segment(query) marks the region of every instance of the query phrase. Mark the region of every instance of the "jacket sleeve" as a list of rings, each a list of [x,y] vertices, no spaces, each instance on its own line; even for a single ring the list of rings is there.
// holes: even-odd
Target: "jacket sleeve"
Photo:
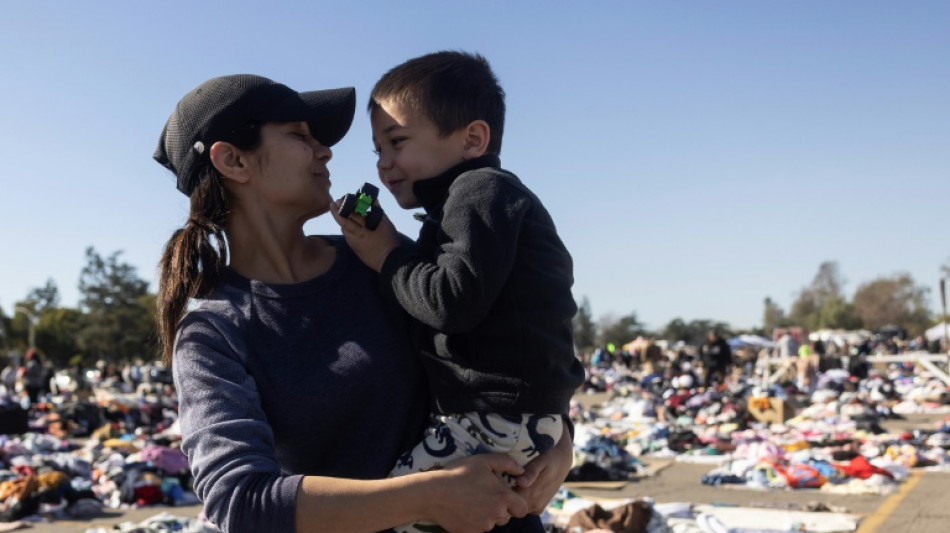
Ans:
[[[469,331],[484,319],[504,286],[514,263],[522,223],[531,203],[530,198],[514,185],[490,174],[474,172],[459,177],[450,188],[439,230],[439,241],[432,257],[424,256],[417,248],[401,247],[389,254],[381,270],[381,284],[383,291],[393,296],[411,316],[423,323],[442,332],[455,333]]]
[[[179,396],[179,419],[183,435],[182,450],[186,453],[194,480],[195,491],[204,504],[207,517],[225,533],[270,531],[293,532],[295,528],[295,510],[297,489],[303,475],[283,476],[275,452],[273,433],[262,410],[256,385],[242,362],[243,341],[238,331],[222,331],[221,325],[209,320],[194,319],[194,312],[183,321],[176,341],[173,366],[175,383]]]

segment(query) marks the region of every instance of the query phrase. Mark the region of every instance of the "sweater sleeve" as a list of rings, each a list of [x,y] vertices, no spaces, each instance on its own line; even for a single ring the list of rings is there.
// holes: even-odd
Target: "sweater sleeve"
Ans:
[[[417,249],[406,247],[397,248],[387,258],[381,270],[381,286],[414,318],[442,332],[455,333],[468,331],[484,319],[507,281],[515,260],[521,226],[530,204],[530,198],[513,185],[498,177],[475,171],[459,177],[450,188],[441,220],[439,241],[431,257],[422,255]]]
[[[262,410],[256,385],[242,362],[243,340],[236,327],[231,331],[221,330],[228,326],[214,320],[196,319],[194,311],[186,317],[179,329],[173,362],[175,384],[179,395],[179,418],[183,435],[182,450],[186,453],[194,479],[194,489],[204,505],[207,517],[226,533],[271,531],[292,533],[295,529],[295,510],[297,489],[302,475],[282,475],[275,451],[273,434]]]

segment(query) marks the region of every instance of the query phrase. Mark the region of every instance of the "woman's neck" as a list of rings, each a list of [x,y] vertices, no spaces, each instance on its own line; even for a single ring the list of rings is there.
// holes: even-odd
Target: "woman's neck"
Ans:
[[[298,283],[312,279],[328,271],[336,258],[335,246],[323,238],[305,235],[301,222],[277,219],[272,217],[249,217],[244,215],[229,217],[226,231],[229,247],[229,267],[244,277],[269,283],[286,284]]]

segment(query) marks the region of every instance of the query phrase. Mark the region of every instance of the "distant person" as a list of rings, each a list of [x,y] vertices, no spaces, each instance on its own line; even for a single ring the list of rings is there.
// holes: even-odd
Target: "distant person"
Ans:
[[[618,351],[618,358],[621,364],[624,368],[631,369],[634,365],[634,360],[635,362],[633,351],[622,346]]]
[[[604,368],[609,367],[609,357],[605,348],[603,347],[597,347],[593,352],[591,356],[591,367],[596,368]]]
[[[666,376],[663,371],[651,362],[647,361],[641,367],[641,371],[640,384],[643,390],[655,393],[662,393],[662,388],[666,382]]]
[[[37,403],[44,389],[44,380],[46,376],[46,371],[38,353],[35,349],[31,348],[26,351],[24,358],[23,383],[31,404]]]
[[[868,377],[869,365],[867,359],[870,355],[872,350],[870,340],[866,338],[862,338],[858,343],[852,346],[851,350],[851,354],[848,361],[848,372],[859,381]]]
[[[710,387],[715,383],[724,383],[726,377],[729,373],[732,362],[732,351],[728,344],[716,330],[710,330],[707,334],[706,340],[700,349],[700,353],[704,371],[703,384],[704,387]]]
[[[17,371],[15,366],[11,364],[7,364],[0,372],[0,384],[2,384],[7,395],[13,396],[15,392],[15,387],[17,379]]]
[[[416,57],[389,70],[374,86],[368,103],[379,178],[403,209],[424,208],[425,218],[415,245],[406,243],[387,220],[373,231],[365,228],[360,214],[345,219],[334,213],[348,244],[368,267],[379,273],[381,290],[413,318],[413,335],[427,374],[433,409],[424,440],[400,459],[391,474],[397,476],[430,470],[449,460],[487,451],[506,453],[521,465],[553,446],[565,433],[571,396],[584,381],[584,367],[574,354],[572,320],[577,308],[572,292],[573,262],[540,198],[516,176],[501,167],[500,154],[505,113],[504,93],[485,58],[476,54],[448,51]],[[431,531],[431,525],[421,522],[397,527],[398,531]],[[617,348],[609,344],[608,351],[615,357]]]
[[[803,342],[799,347],[798,354],[798,358],[796,362],[797,368],[797,384],[800,390],[811,394],[815,381],[817,370],[817,366],[815,360],[817,356],[814,353],[812,345],[807,342]]]
[[[777,342],[776,347],[777,356],[782,359],[786,359],[797,356],[800,344],[794,336],[791,331],[785,331]]]
[[[663,350],[652,337],[647,339],[643,349],[643,358],[644,363],[650,363],[653,367],[661,372],[663,371],[664,364],[664,357]]]

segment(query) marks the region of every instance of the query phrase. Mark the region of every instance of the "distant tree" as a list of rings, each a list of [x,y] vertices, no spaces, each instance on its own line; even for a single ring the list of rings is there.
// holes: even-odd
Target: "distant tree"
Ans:
[[[0,347],[3,351],[0,355],[0,360],[6,356],[6,351],[11,347],[10,338],[11,318],[5,315],[1,306],[0,308]]]
[[[929,288],[916,285],[910,274],[903,273],[890,277],[882,277],[859,286],[853,298],[854,311],[863,322],[864,326],[870,329],[876,329],[886,325],[897,325],[907,330],[910,335],[920,335],[931,324],[932,318],[928,300]]]
[[[38,320],[39,316],[35,309],[35,303],[28,300],[16,301],[13,307],[13,313],[6,325],[5,329],[7,337],[7,346],[13,350],[22,354],[29,348],[29,338],[31,327],[31,321]],[[33,322],[32,326],[35,336],[37,329],[37,324]],[[38,348],[42,346],[37,343]]]
[[[58,307],[60,298],[58,287],[53,279],[49,278],[46,282],[46,286],[32,289],[26,297],[26,301],[30,303],[30,306],[37,315],[42,315],[44,310]]]
[[[802,326],[812,330],[828,328],[840,328],[844,326],[832,320],[848,320],[842,304],[845,300],[843,295],[845,280],[841,275],[837,261],[826,261],[821,263],[817,272],[810,285],[802,288],[792,306],[788,318],[788,325]]]
[[[687,323],[680,318],[676,318],[667,324],[662,333],[662,337],[667,340],[672,342],[681,341],[693,345],[701,345],[706,339],[707,333],[711,330],[716,330],[725,338],[732,336],[732,331],[729,325],[723,322],[706,319],[697,320],[693,320]]]
[[[77,308],[47,308],[41,315],[37,325],[36,340],[38,346],[48,361],[58,368],[65,368],[69,360],[76,355],[82,355],[78,338],[83,327],[84,316]]]
[[[713,330],[719,333],[722,338],[728,339],[736,334],[728,323],[709,319],[705,319],[703,320],[695,320],[691,323],[694,330],[702,333],[702,342],[705,342],[708,332]]]
[[[635,312],[617,319],[609,315],[601,318],[600,323],[600,344],[605,345],[609,343],[614,343],[618,347],[629,342],[639,336],[649,335],[644,324],[639,321]]]
[[[769,297],[766,297],[764,301],[764,307],[762,323],[762,329],[766,335],[771,336],[774,329],[780,327],[787,325],[786,320],[785,313],[783,309]]]
[[[670,321],[663,329],[660,335],[663,339],[674,342],[681,341],[689,343],[691,335],[688,324],[681,318],[677,317]]]
[[[596,342],[597,330],[591,312],[590,304],[588,298],[585,296],[578,305],[578,312],[573,318],[573,329],[574,343],[578,352],[585,353],[596,348]]]
[[[812,282],[810,288],[818,297],[820,304],[825,300],[843,295],[845,281],[840,272],[839,264],[835,261],[825,261],[819,265],[819,269]]]
[[[814,294],[806,289],[803,288],[798,294],[792,305],[788,315],[788,325],[793,326],[801,326],[813,330],[818,329],[820,309]]]
[[[154,324],[153,309],[148,302],[147,282],[137,277],[135,267],[119,261],[121,250],[106,258],[102,257],[90,246],[86,251],[86,265],[81,272],[79,288],[81,294],[80,307],[85,313],[85,321],[77,339],[84,352],[95,358],[116,361],[130,360],[137,357],[149,357],[153,356],[154,336]]]
[[[847,301],[842,296],[836,296],[826,300],[819,311],[819,318],[818,325],[819,329],[827,328],[832,329],[842,329],[849,330],[860,329],[863,325],[862,320],[857,314],[853,304]]]
[[[793,326],[801,326],[813,330],[818,329],[819,315],[820,311],[814,294],[806,289],[802,289],[798,294],[792,305],[788,315],[788,325]]]
[[[143,310],[144,314],[139,317],[140,322],[139,324],[141,335],[144,336],[145,343],[143,347],[141,356],[145,359],[161,359],[161,349],[157,335],[157,324],[155,312],[157,301],[157,295],[152,293],[147,293],[138,297],[137,302],[139,310]]]

